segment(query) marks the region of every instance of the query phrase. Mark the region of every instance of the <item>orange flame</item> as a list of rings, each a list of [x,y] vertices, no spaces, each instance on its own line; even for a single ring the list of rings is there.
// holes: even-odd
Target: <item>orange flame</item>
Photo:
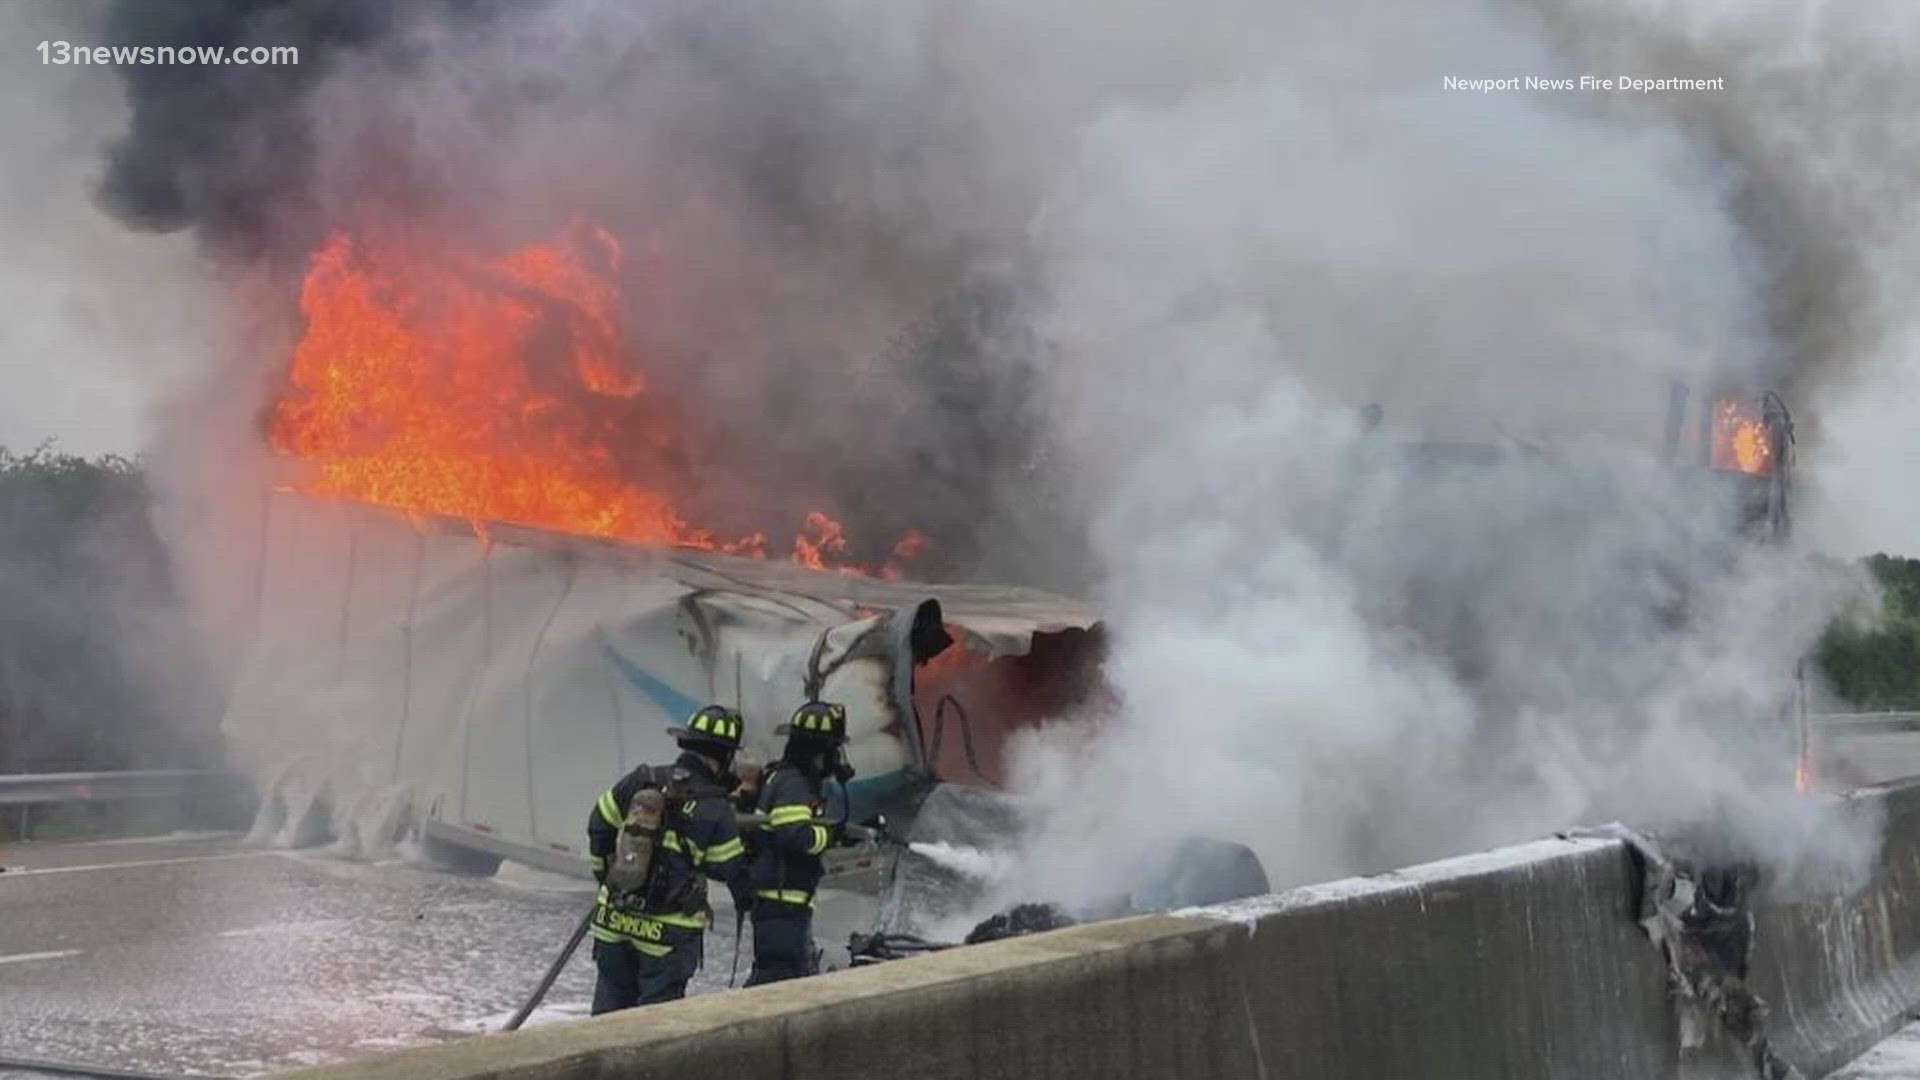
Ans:
[[[892,552],[893,556],[898,559],[909,560],[919,557],[927,548],[929,541],[926,535],[917,530],[909,530],[895,545]]]
[[[532,244],[499,259],[441,250],[425,254],[335,233],[313,254],[299,300],[307,327],[293,354],[284,391],[269,413],[268,436],[274,448],[306,462],[305,494],[387,505],[418,521],[428,514],[468,519],[483,538],[486,522],[506,522],[573,533],[766,557],[766,536],[720,537],[685,520],[674,504],[670,478],[638,483],[632,476],[682,446],[677,420],[653,397],[618,328],[620,245],[605,229],[580,225],[552,243]],[[793,543],[793,559],[815,569],[837,564],[849,547],[840,523],[816,510]]]
[[[1715,409],[1712,451],[1712,468],[1758,475],[1769,475],[1773,472],[1772,450],[1764,424],[1751,408],[1738,400],[1728,398],[1717,401]]]
[[[807,515],[804,531],[794,539],[793,561],[814,569],[826,569],[828,558],[844,555],[848,545],[841,525],[823,513],[816,511]]]

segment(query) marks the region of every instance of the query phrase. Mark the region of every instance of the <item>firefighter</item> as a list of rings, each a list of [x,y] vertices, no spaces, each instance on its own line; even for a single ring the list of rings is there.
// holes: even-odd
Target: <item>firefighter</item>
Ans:
[[[841,704],[809,700],[795,711],[790,721],[775,731],[788,736],[783,753],[765,772],[759,806],[765,817],[755,842],[751,868],[754,959],[747,986],[812,975],[816,963],[811,933],[815,889],[822,875],[822,854],[849,833],[845,823],[824,821],[825,785],[830,776],[843,784],[854,775],[845,758],[846,712]]]
[[[740,783],[732,766],[741,743],[743,721],[737,711],[709,705],[695,712],[685,725],[667,728],[682,751],[671,767],[638,766],[600,796],[588,822],[590,864],[600,888],[590,928],[598,976],[591,1009],[594,1014],[681,998],[703,958],[703,936],[711,915],[706,896],[706,877],[729,885],[737,905],[750,904],[745,851],[729,793]],[[658,790],[652,806],[664,805],[654,833],[641,826],[646,799],[635,800],[643,790]],[[632,859],[630,842],[646,851],[644,869],[635,874],[621,874],[619,863]]]

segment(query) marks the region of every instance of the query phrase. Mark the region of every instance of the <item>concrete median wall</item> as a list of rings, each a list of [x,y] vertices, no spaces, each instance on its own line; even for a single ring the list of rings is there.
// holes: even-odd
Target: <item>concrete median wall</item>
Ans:
[[[1920,781],[1908,781],[1861,795],[1859,812],[1884,815],[1884,842],[1871,886],[1853,895],[1764,904],[1757,913],[1751,985],[1772,1008],[1772,1029],[1780,1052],[1813,1076],[1834,1070],[1900,1026],[1920,1002]]]
[[[319,1077],[564,1079],[600,1077],[819,1080],[998,1078],[1049,1080],[1353,1078],[1357,1080],[1700,1080],[1753,1075],[1734,1053],[1711,1045],[1684,1052],[1664,961],[1635,922],[1640,886],[1635,857],[1616,840],[1552,840],[1370,878],[1300,889],[1223,908],[1089,926],[519,1033],[409,1052],[301,1074]],[[1778,1051],[1816,1077],[1894,1028],[1920,996],[1920,789],[1909,787],[1867,797],[1887,811],[1888,839],[1874,883],[1846,899],[1765,903],[1758,913],[1752,982],[1774,1011],[1768,1028]]]

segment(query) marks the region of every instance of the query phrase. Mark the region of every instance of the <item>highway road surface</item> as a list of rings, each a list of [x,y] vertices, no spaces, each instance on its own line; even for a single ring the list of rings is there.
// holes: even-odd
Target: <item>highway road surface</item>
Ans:
[[[497,1029],[528,996],[592,901],[587,882],[504,865],[494,878],[461,877],[405,860],[371,864],[334,858],[319,851],[287,852],[243,847],[232,834],[87,843],[0,845],[0,1054],[178,1074],[241,1076],[329,1062]],[[594,976],[585,942],[530,1024],[586,1015]],[[816,932],[822,946],[843,960],[847,932],[872,926],[871,899],[824,892]],[[731,910],[715,888],[716,926],[706,939],[707,966],[690,989],[697,994],[727,988],[734,946]],[[46,1074],[0,1070],[6,1080]],[[745,955],[738,976],[744,981],[752,957]]]
[[[591,900],[583,882],[506,866],[492,879],[456,876],[405,861],[369,865],[320,854],[243,848],[232,835],[104,842],[0,845],[0,1024],[0,1056],[31,1057],[181,1075],[244,1076],[339,1060],[496,1029],[529,993]],[[1920,1026],[1898,1035],[1837,1076],[1852,1080],[1920,1078]],[[533,1023],[585,1015],[593,971],[582,947]],[[726,987],[733,945],[731,916],[722,912],[707,940],[707,967],[692,987],[697,994]],[[871,909],[824,900],[820,942],[828,946],[871,917]],[[0,1069],[5,1080],[46,1075]]]
[[[230,836],[101,843],[0,845],[0,1035],[0,1053],[166,1072],[237,1076],[330,1061],[495,1027],[527,996],[591,900],[583,882],[508,869],[493,879],[459,877],[401,862],[374,866],[319,855],[243,849]],[[550,994],[547,1018],[585,1012],[593,976],[585,945]],[[731,919],[708,940],[711,960],[700,987],[725,987],[732,944]]]
[[[1839,1071],[1830,1075],[1829,1080],[1913,1080],[1920,1077],[1920,1023],[1898,1032]]]

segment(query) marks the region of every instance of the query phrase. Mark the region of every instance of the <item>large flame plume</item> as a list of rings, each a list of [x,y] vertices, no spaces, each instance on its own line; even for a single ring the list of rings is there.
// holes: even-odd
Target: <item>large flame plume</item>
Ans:
[[[306,325],[267,425],[272,445],[308,466],[298,488],[311,496],[376,503],[405,512],[468,519],[481,531],[487,522],[504,522],[572,533],[765,557],[769,544],[763,533],[724,537],[685,519],[674,496],[691,482],[677,472],[685,437],[678,417],[650,391],[645,371],[618,331],[620,244],[606,229],[582,224],[552,242],[530,244],[504,256],[484,257],[438,247],[429,253],[336,232],[313,254],[299,302]],[[860,567],[847,562],[849,543],[838,520],[813,510],[792,541],[792,558],[805,566],[897,575],[898,566]],[[925,540],[915,532],[895,545],[896,560],[918,554]]]
[[[1736,399],[1724,398],[1715,403],[1712,449],[1712,467],[1719,470],[1736,471],[1757,475],[1770,475],[1773,470],[1772,449],[1764,422],[1751,407]]]

